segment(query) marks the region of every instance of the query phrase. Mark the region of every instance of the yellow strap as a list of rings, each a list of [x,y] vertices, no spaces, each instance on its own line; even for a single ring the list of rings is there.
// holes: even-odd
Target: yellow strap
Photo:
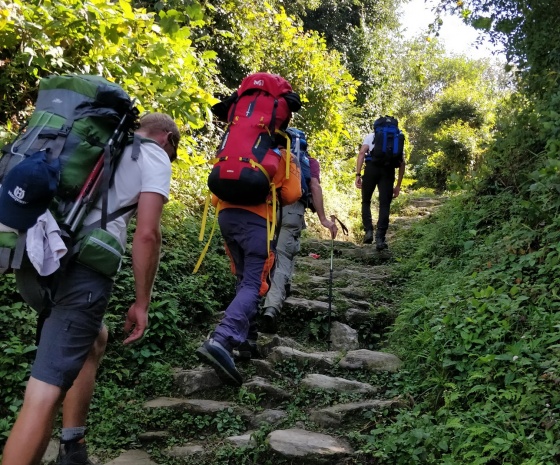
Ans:
[[[276,211],[277,207],[277,198],[275,185],[271,183],[271,191],[272,197],[271,201],[272,205],[272,219],[269,218],[269,210],[268,205],[266,206],[267,218],[267,254],[270,255],[270,244],[274,237],[275,233],[277,219],[277,215]]]
[[[261,171],[266,177],[269,183],[271,182],[270,176],[269,175],[267,171],[257,162],[251,159],[249,159],[249,162],[252,167],[255,168],[255,167],[261,170]],[[238,160],[242,160],[241,156]]]
[[[211,200],[211,194],[209,190],[206,197],[205,204],[201,225],[201,229],[199,235],[199,241],[202,241],[204,237],[204,233],[208,214],[210,202]]]
[[[212,238],[215,231],[216,226],[218,218],[218,216],[220,208],[220,203],[219,201],[216,207],[216,211],[212,227],[208,241],[205,246],[197,262],[193,271],[193,274],[197,273],[206,254],[208,250],[211,243]]]

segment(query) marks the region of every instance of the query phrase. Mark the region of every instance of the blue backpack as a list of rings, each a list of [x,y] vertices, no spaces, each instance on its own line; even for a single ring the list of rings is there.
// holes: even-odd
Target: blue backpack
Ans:
[[[405,137],[398,127],[398,120],[390,116],[384,116],[377,119],[374,123],[374,147],[366,157],[366,161],[372,160],[374,164],[381,166],[389,166],[395,168],[399,167],[404,158],[404,143]]]
[[[288,127],[285,132],[290,138],[291,149],[292,153],[298,157],[300,163],[301,177],[301,185],[302,195],[299,201],[304,204],[306,208],[309,208],[314,211],[311,192],[311,173],[309,157],[307,150],[307,144],[306,137],[304,132],[296,128]]]

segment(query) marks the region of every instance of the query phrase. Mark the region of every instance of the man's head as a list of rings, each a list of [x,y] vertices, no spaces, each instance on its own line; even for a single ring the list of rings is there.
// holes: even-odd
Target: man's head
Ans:
[[[138,129],[138,133],[157,142],[167,153],[171,161],[174,161],[177,157],[177,150],[180,139],[180,132],[176,123],[169,115],[161,113],[149,113],[140,118],[140,128]]]

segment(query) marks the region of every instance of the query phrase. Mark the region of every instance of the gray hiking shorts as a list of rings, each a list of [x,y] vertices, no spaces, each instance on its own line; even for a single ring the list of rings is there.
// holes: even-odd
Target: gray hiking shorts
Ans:
[[[15,273],[18,290],[26,302],[40,314],[37,331],[38,345],[35,361],[32,367],[31,374],[35,379],[60,387],[65,391],[71,387],[82,367],[103,325],[103,319],[112,291],[113,283],[111,279],[81,265],[72,263],[65,270],[49,282],[43,278],[39,277],[33,268],[23,268]]]

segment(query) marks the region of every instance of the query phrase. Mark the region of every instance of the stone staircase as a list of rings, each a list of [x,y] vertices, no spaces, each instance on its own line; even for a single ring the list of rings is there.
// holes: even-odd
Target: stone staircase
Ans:
[[[224,386],[213,370],[204,366],[188,369],[177,368],[174,374],[175,397],[154,398],[143,405],[146,415],[154,420],[140,438],[142,448],[127,451],[105,465],[156,465],[164,463],[206,464],[223,463],[241,463],[234,460],[218,462],[217,457],[227,457],[233,449],[243,456],[256,458],[242,463],[329,464],[337,465],[374,463],[356,454],[347,433],[353,429],[367,429],[377,412],[409,407],[409,402],[399,396],[387,396],[383,385],[376,385],[375,380],[398,373],[402,361],[394,355],[383,351],[383,334],[395,319],[393,304],[396,285],[391,281],[390,252],[378,253],[373,246],[363,246],[341,241],[333,242],[332,300],[329,304],[331,241],[309,239],[302,241],[302,250],[296,262],[296,273],[290,296],[285,303],[278,334],[259,334],[258,346],[260,358],[237,364],[246,381],[240,389]],[[434,206],[430,198],[418,204],[423,216]],[[400,224],[396,220],[395,230],[408,225],[406,217]],[[330,341],[327,335],[330,323]]]
[[[406,406],[400,398],[384,398],[381,388],[355,378],[367,378],[369,373],[396,373],[402,363],[395,355],[365,348],[367,337],[360,337],[360,325],[366,328],[388,323],[385,310],[380,318],[376,311],[377,302],[371,300],[371,288],[387,287],[391,269],[371,246],[359,246],[346,242],[335,241],[333,267],[333,300],[330,305],[331,319],[330,345],[326,340],[325,327],[328,323],[330,267],[330,241],[308,240],[303,243],[303,251],[296,263],[296,275],[291,295],[285,302],[279,334],[259,334],[258,347],[261,358],[238,364],[246,381],[241,389],[252,401],[251,405],[241,405],[233,388],[224,387],[212,369],[201,366],[194,369],[177,369],[174,375],[176,397],[160,397],[145,403],[146,412],[161,415],[162,410],[171,418],[179,418],[184,414],[211,422],[220,416],[236,419],[240,433],[224,437],[212,445],[205,436],[202,440],[190,437],[171,446],[167,445],[169,437],[177,436],[164,428],[147,431],[141,436],[143,450],[128,451],[106,465],[159,464],[153,452],[160,444],[162,457],[175,459],[183,463],[213,463],[215,447],[241,448],[249,451],[259,444],[268,450],[265,456],[276,458],[270,463],[332,464],[353,463],[354,450],[345,436],[348,424],[367,423],[366,413]],[[311,402],[293,415],[293,403],[302,392],[311,398],[327,396],[333,401]],[[305,328],[315,320],[318,329],[314,332]],[[314,259],[308,255],[311,250],[320,257]]]

